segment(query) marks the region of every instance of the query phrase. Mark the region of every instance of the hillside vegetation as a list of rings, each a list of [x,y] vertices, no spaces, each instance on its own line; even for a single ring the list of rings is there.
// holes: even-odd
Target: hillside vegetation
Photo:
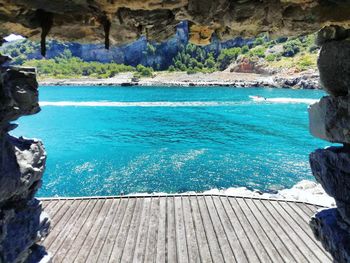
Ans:
[[[204,46],[198,46],[191,44],[181,45],[178,52],[169,62],[168,71],[182,71],[190,74],[198,72],[208,73],[218,71],[228,70],[239,72],[272,73],[288,70],[299,72],[311,69],[316,69],[316,62],[318,47],[314,45],[315,38],[314,34],[296,38],[280,38],[272,40],[265,36],[258,37],[246,45],[229,48],[224,48],[220,50],[211,50]],[[88,62],[78,57],[73,56],[68,46],[61,51],[57,51],[58,55],[49,59],[37,59],[34,55],[39,49],[39,43],[34,42],[27,40],[22,40],[5,45],[0,52],[11,55],[13,59],[11,64],[36,67],[40,78],[78,78],[82,77],[103,78],[108,78],[113,77],[122,72],[134,72],[135,77],[152,76],[154,72],[159,70],[160,66],[156,65],[149,67],[142,65],[135,66],[113,63],[104,63],[92,61]],[[150,56],[156,54],[159,45],[148,43],[146,55]]]

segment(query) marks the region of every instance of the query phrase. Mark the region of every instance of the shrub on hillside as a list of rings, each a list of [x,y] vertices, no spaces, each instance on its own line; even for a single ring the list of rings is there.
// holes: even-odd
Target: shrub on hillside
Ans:
[[[277,56],[274,54],[269,54],[265,57],[266,61],[270,62],[275,61]]]
[[[153,68],[151,67],[146,67],[140,64],[138,66],[137,64],[136,71],[137,71],[136,75],[143,77],[149,77],[153,76]]]
[[[176,71],[175,67],[172,65],[170,65],[168,69],[169,72],[173,72]]]
[[[296,63],[297,68],[301,71],[308,70],[306,69],[312,68],[316,68],[316,56],[314,55],[308,54],[304,54],[299,57]]]
[[[293,40],[286,42],[283,46],[283,48],[284,50],[282,55],[286,57],[291,57],[295,56],[300,50],[300,48],[301,42],[298,40]]]
[[[221,70],[225,70],[233,61],[237,59],[237,58],[241,53],[241,48],[237,47],[235,48],[225,49],[221,50],[220,54],[217,59],[218,67]]]
[[[249,52],[249,48],[248,45],[244,45],[241,50],[241,53],[244,54],[248,53]]]
[[[249,51],[249,55],[252,57],[255,56],[260,58],[264,58],[265,56],[266,47],[265,49],[263,46],[258,46],[260,47],[256,47],[252,49]]]

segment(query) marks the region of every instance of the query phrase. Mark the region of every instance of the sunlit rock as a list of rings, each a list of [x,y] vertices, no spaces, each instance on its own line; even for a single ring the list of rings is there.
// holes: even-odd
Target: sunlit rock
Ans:
[[[83,1],[67,1],[17,0],[15,1],[7,1],[0,10],[0,36],[5,36],[15,32],[24,36],[39,39],[41,34],[41,28],[47,29],[48,23],[42,23],[44,14],[52,14],[52,26],[49,31],[48,37],[70,41],[74,40],[81,42],[100,43],[105,41],[106,33],[103,26],[106,21],[110,22],[109,37],[112,44],[130,42],[143,35],[158,41],[168,38],[174,30],[174,25],[184,20],[191,21],[190,25],[196,25],[192,30],[191,41],[197,44],[207,44],[214,34],[224,41],[236,36],[254,36],[265,31],[272,35],[293,36],[315,32],[323,26],[331,24],[349,24],[350,8],[347,1],[286,0],[268,1],[257,1],[249,0],[243,1],[221,0],[174,0],[170,1],[158,0],[138,0],[128,1],[124,0],[112,1],[99,0]]]
[[[316,44],[320,46],[328,42],[336,40],[343,40],[349,37],[350,35],[350,30],[340,26],[336,25],[330,25],[332,26],[327,26],[318,31],[316,39]]]
[[[309,120],[310,124],[309,126],[311,134],[316,137],[332,142],[341,143],[350,143],[350,96],[340,97],[327,96],[322,98],[319,102],[314,104],[309,107]]]

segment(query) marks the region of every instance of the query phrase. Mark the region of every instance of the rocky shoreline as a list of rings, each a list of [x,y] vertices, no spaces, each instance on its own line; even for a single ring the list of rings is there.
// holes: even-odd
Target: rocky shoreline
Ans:
[[[252,198],[273,199],[278,199],[283,200],[303,202],[326,207],[335,207],[335,200],[326,193],[320,184],[312,181],[306,180],[302,180],[295,185],[291,188],[287,189],[283,189],[273,193],[262,192],[257,190],[250,190],[245,187],[235,187],[224,189],[212,189],[207,191],[201,192],[192,192],[176,193],[176,195],[196,195],[204,194],[215,195],[222,195],[244,197]],[[167,193],[132,193],[127,196],[134,196],[157,195],[167,195]]]
[[[318,79],[319,77],[317,72],[313,71],[306,71],[308,72],[288,74],[287,73],[270,75],[250,73],[215,72],[213,73],[202,73],[188,74],[185,72],[158,72],[152,77],[137,79],[134,78],[132,72],[125,73],[121,73],[112,78],[104,79],[81,78],[77,79],[44,79],[38,82],[42,86],[215,86],[238,87],[259,87],[280,88],[303,89],[320,89]]]

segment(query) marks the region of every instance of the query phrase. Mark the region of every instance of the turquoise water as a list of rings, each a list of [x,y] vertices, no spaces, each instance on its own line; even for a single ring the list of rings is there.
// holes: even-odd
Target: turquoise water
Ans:
[[[307,105],[313,99],[317,99],[324,95],[322,91],[256,88],[246,89],[219,87],[186,87],[182,88],[146,87],[40,87],[42,110],[38,115],[25,117],[18,121],[20,125],[12,134],[43,139],[48,155],[47,166],[39,196],[56,196],[115,195],[142,192],[174,192],[201,191],[217,188],[221,189],[241,186],[264,191],[272,191],[292,186],[303,179],[313,180],[308,163],[308,152],[328,144],[312,137],[308,131]],[[260,102],[251,100],[248,95],[260,95],[270,99]]]

